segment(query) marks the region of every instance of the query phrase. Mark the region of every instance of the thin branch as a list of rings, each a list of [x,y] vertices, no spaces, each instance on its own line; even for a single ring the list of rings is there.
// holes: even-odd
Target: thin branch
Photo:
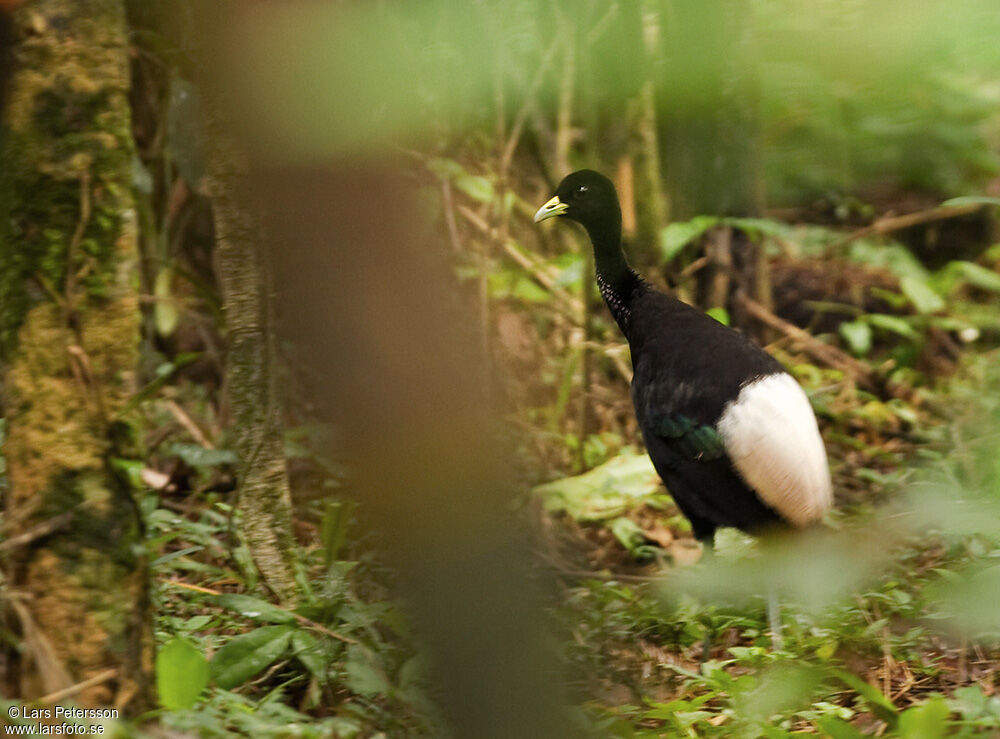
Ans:
[[[68,526],[76,512],[77,505],[73,510],[64,512],[34,526],[28,531],[0,542],[0,553],[23,547],[37,540],[45,537]]]
[[[171,413],[184,429],[202,446],[207,449],[214,450],[216,447],[212,442],[189,416],[180,405],[173,400],[167,400],[166,404]]]
[[[839,249],[859,239],[874,235],[883,235],[905,229],[915,225],[967,215],[987,206],[976,202],[976,204],[949,206],[939,206],[923,211],[897,216],[889,216],[881,218],[868,226],[856,230],[848,234],[834,243],[831,248]]]
[[[745,309],[750,316],[789,337],[813,358],[833,368],[838,369],[854,377],[860,384],[873,391],[880,391],[884,387],[871,368],[837,348],[817,339],[802,329],[780,318],[755,301],[740,293],[735,296],[735,300]]]
[[[57,703],[69,697],[76,695],[85,690],[113,679],[118,676],[119,672],[117,668],[111,668],[83,681],[61,690],[50,693],[37,699],[34,703],[43,704],[52,704]]]

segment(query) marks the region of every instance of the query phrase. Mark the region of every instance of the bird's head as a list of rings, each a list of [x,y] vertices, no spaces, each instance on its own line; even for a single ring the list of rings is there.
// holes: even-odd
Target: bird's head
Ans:
[[[557,216],[561,216],[580,223],[591,232],[617,223],[620,227],[621,212],[615,188],[611,180],[597,172],[590,170],[580,170],[570,174],[563,179],[556,190],[555,195],[538,210],[534,216],[535,223]]]

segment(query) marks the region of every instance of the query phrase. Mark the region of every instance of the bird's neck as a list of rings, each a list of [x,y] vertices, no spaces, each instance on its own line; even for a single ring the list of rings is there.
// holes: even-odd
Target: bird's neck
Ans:
[[[588,234],[593,244],[597,282],[604,300],[617,323],[626,335],[630,316],[630,304],[632,295],[639,283],[639,278],[627,263],[622,247],[620,217],[617,222],[588,228]]]

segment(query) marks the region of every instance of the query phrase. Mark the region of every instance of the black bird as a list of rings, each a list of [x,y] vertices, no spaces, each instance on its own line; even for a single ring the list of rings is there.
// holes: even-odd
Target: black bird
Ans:
[[[561,215],[584,226],[594,248],[597,285],[612,315],[629,342],[634,373],[630,393],[650,459],[683,514],[690,520],[695,537],[710,549],[717,527],[735,527],[753,534],[772,527],[804,527],[819,520],[832,504],[832,488],[826,453],[811,406],[803,390],[781,364],[746,337],[674,297],[654,289],[630,268],[622,251],[620,206],[613,182],[593,170],[580,170],[565,177],[550,200],[535,213],[534,222]]]

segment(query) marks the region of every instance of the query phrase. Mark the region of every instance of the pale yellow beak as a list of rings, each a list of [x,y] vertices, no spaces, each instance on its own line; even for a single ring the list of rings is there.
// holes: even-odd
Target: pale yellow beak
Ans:
[[[558,196],[554,196],[541,207],[535,214],[533,220],[537,223],[552,217],[559,216],[566,212],[569,206],[561,201]]]

